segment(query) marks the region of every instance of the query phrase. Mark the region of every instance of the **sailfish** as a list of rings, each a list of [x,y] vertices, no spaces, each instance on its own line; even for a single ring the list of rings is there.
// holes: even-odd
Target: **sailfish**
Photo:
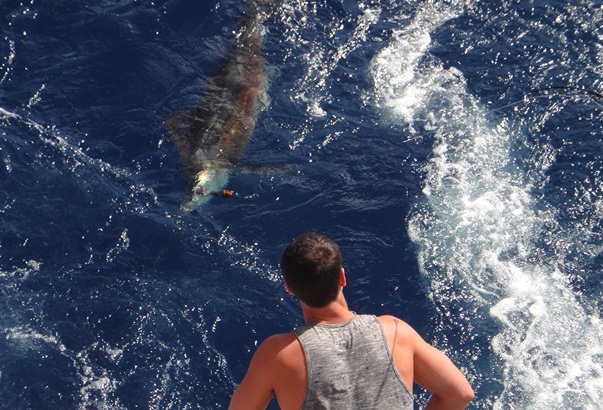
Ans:
[[[266,77],[264,69],[265,61],[260,53],[265,32],[264,23],[267,17],[267,7],[271,2],[267,0],[248,0],[246,13],[241,17],[238,30],[224,58],[208,81],[199,106],[192,107],[169,116],[166,120],[168,135],[173,141],[187,175],[187,188],[191,194],[188,202],[182,205],[182,210],[189,211],[204,205],[214,196],[229,197],[233,192],[225,188],[229,181],[231,169],[239,163],[243,153],[253,133],[258,114],[266,104]]]

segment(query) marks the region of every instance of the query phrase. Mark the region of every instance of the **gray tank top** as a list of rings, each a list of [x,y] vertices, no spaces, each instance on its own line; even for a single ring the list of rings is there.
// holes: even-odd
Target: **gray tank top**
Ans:
[[[307,368],[307,387],[302,409],[364,409],[368,410],[413,409],[413,397],[396,369],[380,323],[376,317],[371,315],[357,315],[347,322],[336,324],[306,324],[295,329],[294,332],[300,342],[304,352]]]

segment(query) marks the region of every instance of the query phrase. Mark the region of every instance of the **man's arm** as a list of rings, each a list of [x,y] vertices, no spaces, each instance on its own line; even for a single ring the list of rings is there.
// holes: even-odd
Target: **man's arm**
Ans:
[[[417,383],[433,394],[424,410],[446,409],[447,410],[464,409],[467,405],[474,397],[474,392],[465,377],[461,372],[444,353],[425,342],[417,333],[413,331],[415,340],[414,363],[414,378]]]
[[[269,338],[259,346],[252,359],[245,377],[236,389],[231,399],[229,410],[236,410],[241,409],[248,410],[261,410],[266,409],[274,393],[273,388],[273,382],[270,367],[274,360],[273,344]]]

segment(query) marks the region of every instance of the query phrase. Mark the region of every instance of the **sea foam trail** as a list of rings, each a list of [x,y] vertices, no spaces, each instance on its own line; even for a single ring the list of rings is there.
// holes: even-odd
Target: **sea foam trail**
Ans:
[[[461,9],[450,5],[444,8],[429,4],[416,14],[406,27],[394,33],[389,44],[374,57],[371,68],[378,104],[420,137],[428,134],[434,138],[433,153],[424,170],[424,200],[409,216],[408,227],[411,238],[420,248],[418,256],[421,271],[429,283],[429,293],[441,315],[440,330],[459,335],[451,349],[471,354],[455,354],[458,363],[471,369],[470,379],[478,389],[477,407],[503,409],[598,408],[603,401],[603,382],[602,353],[603,327],[600,319],[589,313],[568,284],[568,273],[554,250],[548,254],[538,247],[539,238],[555,221],[555,211],[537,200],[533,193],[545,180],[545,172],[555,159],[554,151],[546,145],[522,151],[527,143],[525,135],[503,120],[496,124],[488,120],[487,110],[467,91],[462,73],[453,68],[444,68],[439,60],[429,53],[431,43],[430,32],[449,19],[457,16]],[[499,397],[480,399],[479,388],[490,378],[488,394],[492,392],[492,383],[499,386]],[[476,340],[483,339],[485,334],[492,350],[476,347]],[[525,169],[525,161],[529,161],[531,170]],[[526,160],[524,151],[532,151]]]

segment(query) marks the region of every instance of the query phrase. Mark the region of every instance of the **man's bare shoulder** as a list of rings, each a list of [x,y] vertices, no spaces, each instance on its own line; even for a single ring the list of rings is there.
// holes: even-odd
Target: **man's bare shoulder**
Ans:
[[[267,348],[271,349],[279,347],[284,347],[292,343],[297,341],[297,338],[293,332],[286,333],[274,334],[265,339],[261,344],[260,347]]]
[[[230,408],[234,409],[265,408],[274,393],[284,398],[279,397],[279,403],[287,397],[281,392],[285,391],[282,386],[283,380],[292,380],[295,373],[291,370],[299,367],[299,362],[303,363],[303,352],[299,352],[296,347],[299,343],[293,333],[276,334],[269,337],[261,343],[254,354],[246,375],[235,391],[232,398]]]
[[[305,389],[306,377],[306,372],[304,354],[300,343],[295,335],[292,333],[276,334],[269,337],[259,346],[255,356],[257,356],[257,361],[263,363],[263,367],[272,379],[272,388],[276,392],[281,408],[291,399],[296,403],[298,408],[301,403]]]
[[[274,358],[282,358],[283,355],[287,355],[298,351],[301,352],[301,346],[298,341],[296,336],[291,332],[287,333],[275,334],[264,340],[257,349],[256,355]]]
[[[397,328],[399,333],[400,331],[405,332],[416,333],[414,329],[411,326],[401,319],[391,315],[382,315],[377,317],[380,322],[384,328]]]
[[[415,343],[422,340],[416,331],[407,323],[401,319],[391,315],[383,315],[378,317],[378,321],[379,320],[383,328],[385,334],[388,338],[394,335],[396,335],[398,339],[404,339],[397,341],[407,343],[411,342]]]

